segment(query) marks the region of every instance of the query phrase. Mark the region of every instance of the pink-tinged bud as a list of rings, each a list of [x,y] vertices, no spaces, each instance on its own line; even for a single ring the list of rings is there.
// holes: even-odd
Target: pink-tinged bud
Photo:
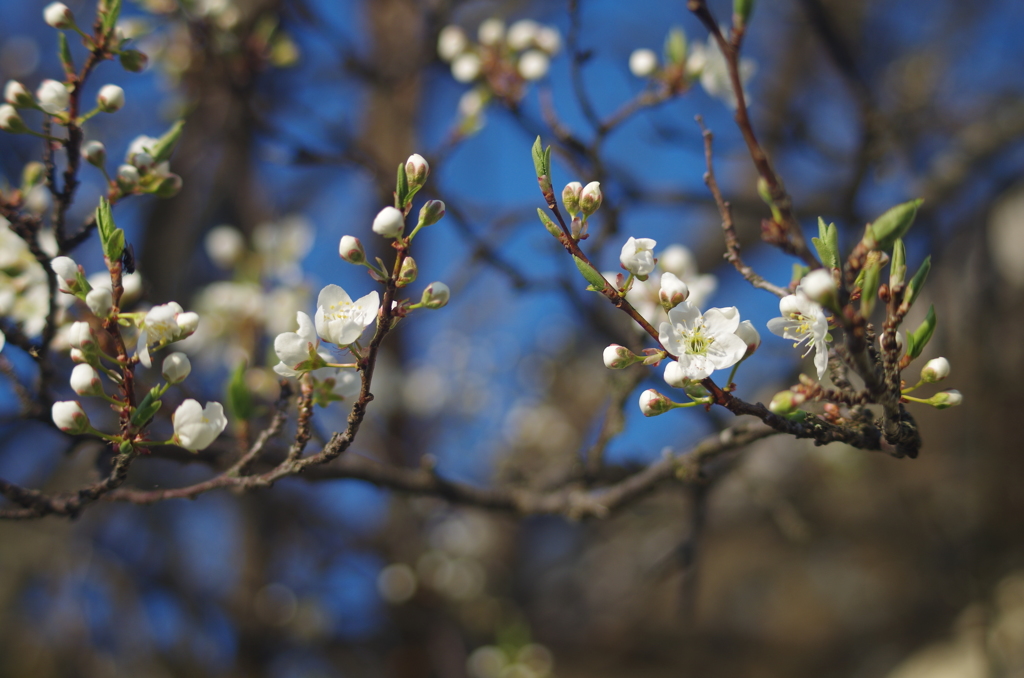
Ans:
[[[16,134],[27,133],[29,129],[13,106],[9,104],[2,104],[0,107],[0,130]]]
[[[180,383],[185,380],[190,373],[191,369],[191,364],[187,355],[181,352],[174,352],[166,356],[162,364],[162,375],[167,382],[172,385]]]
[[[654,389],[649,389],[640,394],[639,405],[642,413],[647,417],[657,416],[666,412],[673,408],[674,403],[668,398]]]
[[[660,282],[659,298],[662,305],[666,310],[670,310],[686,300],[689,296],[689,290],[687,285],[675,275],[666,271],[661,277]]]
[[[97,98],[97,106],[104,112],[109,113],[113,113],[119,110],[124,106],[125,100],[124,91],[120,86],[109,84],[102,87],[99,92]]]
[[[80,349],[76,348],[71,348],[69,354],[72,361],[77,364],[87,363],[88,359],[84,352]]]
[[[419,154],[413,154],[407,159],[405,167],[407,179],[411,187],[420,187],[424,185],[429,174],[429,165],[425,159]]]
[[[198,314],[194,312],[184,312],[176,315],[175,320],[181,333],[178,337],[183,338],[189,336],[197,330],[200,318]]]
[[[382,209],[374,219],[372,226],[372,231],[386,238],[400,238],[403,232],[405,224],[404,220],[404,216],[401,211],[394,207],[389,206]]]
[[[75,25],[73,15],[69,8],[64,4],[59,2],[53,2],[45,7],[43,13],[45,22],[52,27],[59,29],[70,29]]]
[[[55,424],[60,430],[73,435],[81,434],[87,432],[91,426],[88,417],[80,404],[76,401],[60,401],[54,403],[52,407],[52,417]]]
[[[73,348],[87,353],[96,347],[97,337],[90,324],[84,321],[79,321],[72,324],[69,329],[68,336],[69,345]]]
[[[129,72],[140,72],[145,69],[148,63],[148,56],[138,50],[130,49],[121,51],[119,57],[122,67]]]
[[[77,394],[83,396],[102,396],[104,392],[102,386],[99,375],[93,367],[87,364],[78,364],[72,371],[70,378],[70,384],[73,391]]]
[[[444,306],[449,302],[450,296],[450,290],[448,286],[442,282],[432,282],[424,291],[421,298],[421,302],[425,307],[433,309],[438,309]]]
[[[339,249],[339,254],[341,259],[346,262],[359,265],[364,263],[366,259],[365,251],[359,239],[352,236],[347,235],[340,238]]]
[[[66,256],[58,256],[51,260],[51,268],[57,276],[60,291],[69,294],[73,294],[80,289],[79,279],[80,271],[78,264],[72,259]]]
[[[930,398],[928,402],[937,409],[944,409],[960,405],[963,400],[962,394],[957,390],[948,390],[936,394]]]
[[[418,273],[418,268],[416,262],[411,256],[407,256],[403,261],[396,284],[400,287],[407,286],[416,280]]]
[[[101,168],[105,166],[107,156],[105,147],[100,141],[92,140],[84,144],[82,148],[82,154],[86,161],[95,166]]]
[[[761,340],[759,333],[749,320],[743,320],[734,333],[747,345],[747,349],[742,359],[743,360],[754,354],[759,347]]]
[[[601,190],[599,182],[594,181],[587,184],[583,189],[580,196],[580,208],[584,215],[588,217],[599,209],[603,200],[603,194]]]
[[[446,207],[443,201],[437,200],[429,200],[423,206],[420,211],[419,218],[419,222],[424,227],[437,223],[445,215]]]
[[[564,188],[562,192],[562,199],[563,205],[570,216],[574,217],[580,210],[580,199],[583,188],[581,182],[570,182]]]
[[[4,94],[4,98],[7,103],[18,108],[33,108],[37,105],[30,91],[20,82],[15,80],[11,80],[5,85]]]
[[[950,365],[947,359],[943,357],[939,357],[928,361],[922,369],[921,374],[921,380],[927,383],[935,383],[947,378],[950,372]]]
[[[622,369],[643,360],[621,345],[611,344],[604,349],[603,354],[604,365],[610,369]]]
[[[60,113],[66,110],[70,101],[70,95],[67,89],[63,83],[52,79],[43,80],[36,92],[36,96],[40,108],[47,113],[52,115]]]

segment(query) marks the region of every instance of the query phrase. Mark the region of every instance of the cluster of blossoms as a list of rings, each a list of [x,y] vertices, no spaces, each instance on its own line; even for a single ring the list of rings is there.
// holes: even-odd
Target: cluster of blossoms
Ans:
[[[25,241],[10,230],[8,222],[0,216],[0,315],[15,321],[27,337],[36,337],[44,330],[48,312],[48,274],[29,249]],[[51,235],[41,244],[47,252],[55,253],[56,244]]]
[[[313,320],[303,311],[296,312],[297,330],[281,332],[274,340],[274,349],[279,361],[273,370],[283,377],[300,377],[311,374],[319,405],[339,399],[350,402],[360,388],[360,381],[354,372],[359,362],[337,363],[331,353],[321,348],[321,341],[350,352],[357,360],[360,355],[359,340],[367,327],[377,322],[382,314],[379,292],[372,291],[355,300],[340,286],[330,283],[320,291]],[[373,232],[394,242],[395,247],[401,254],[396,270],[389,272],[379,258],[376,263],[368,261],[363,244],[355,236],[345,235],[339,240],[339,256],[345,262],[366,267],[373,280],[393,283],[399,290],[415,282],[418,272],[416,262],[407,252],[413,240],[420,230],[439,221],[445,215],[445,204],[437,200],[428,200],[421,208],[416,226],[406,235],[406,218],[411,209],[412,198],[424,185],[429,174],[429,163],[421,156],[415,153],[401,166],[399,188],[396,194],[397,207],[389,206],[379,211],[372,223]],[[394,322],[417,308],[438,309],[449,303],[450,290],[443,282],[433,282],[424,289],[418,302],[413,303],[408,299],[394,301],[390,316]]]
[[[452,76],[459,82],[477,85],[462,96],[459,107],[463,130],[467,132],[480,128],[483,123],[483,110],[489,101],[494,97],[510,102],[517,102],[523,97],[525,83],[539,80],[548,74],[551,59],[561,48],[561,37],[557,29],[526,19],[517,21],[506,28],[505,22],[497,18],[490,18],[481,23],[477,32],[477,42],[473,42],[461,27],[454,25],[445,26],[438,35],[438,55],[450,64]]]
[[[667,37],[662,61],[652,49],[641,48],[632,52],[628,62],[631,73],[637,77],[651,80],[667,87],[674,92],[682,92],[698,81],[709,96],[720,99],[732,108],[736,108],[737,100],[730,81],[726,59],[713,36],[709,36],[707,43],[689,46],[684,32],[679,28],[674,28]],[[749,59],[740,59],[739,72],[744,88],[756,70],[756,63]]]

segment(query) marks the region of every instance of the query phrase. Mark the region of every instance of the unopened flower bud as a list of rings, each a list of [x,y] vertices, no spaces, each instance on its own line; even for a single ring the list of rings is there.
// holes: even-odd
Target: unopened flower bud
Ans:
[[[594,213],[601,206],[603,199],[603,194],[601,190],[599,182],[595,181],[589,183],[582,189],[580,197],[580,208],[584,215],[588,217]]]
[[[743,320],[739,325],[735,332],[738,337],[746,343],[747,349],[742,359],[744,360],[755,353],[761,343],[761,339],[757,330],[749,320]]]
[[[583,188],[582,183],[573,181],[567,184],[562,191],[562,199],[563,205],[570,216],[574,217],[580,210],[580,198]]]
[[[603,349],[603,359],[605,367],[612,369],[622,369],[642,360],[628,349],[620,345],[612,344]]]
[[[54,403],[52,407],[52,417],[55,424],[60,430],[73,435],[81,434],[87,432],[90,427],[90,422],[87,415],[81,406],[77,401],[60,401]]]
[[[418,274],[418,268],[416,262],[411,256],[408,256],[403,260],[397,281],[398,287],[403,287],[408,285],[415,281]]]
[[[831,271],[824,268],[820,268],[810,272],[800,281],[800,288],[809,299],[826,307],[829,307],[834,304],[836,297],[836,286]]]
[[[786,390],[777,393],[770,402],[768,409],[772,412],[784,416],[793,414],[805,400],[804,396],[790,390]]]
[[[126,191],[132,191],[137,187],[140,180],[139,170],[135,166],[128,164],[123,164],[119,166],[117,174],[117,181],[121,188]]]
[[[45,22],[52,27],[59,29],[68,29],[74,27],[74,18],[72,13],[66,5],[60,2],[53,2],[45,7],[43,13]]]
[[[641,393],[639,400],[640,409],[644,416],[651,417],[662,414],[672,409],[674,403],[668,398],[654,389],[649,389]]]
[[[530,47],[534,42],[536,35],[540,28],[538,23],[530,19],[524,19],[515,22],[509,28],[507,35],[507,43],[510,48],[517,51],[521,51]]]
[[[928,361],[921,370],[921,380],[927,383],[936,383],[948,377],[950,370],[950,365],[947,359],[943,357],[939,357]]]
[[[111,313],[113,306],[113,300],[111,290],[104,287],[98,287],[91,290],[86,296],[86,304],[93,313],[99,318],[107,318]]]
[[[173,197],[179,193],[183,184],[182,178],[178,175],[173,173],[169,173],[162,177],[155,187],[151,192],[158,197],[165,198]]]
[[[386,238],[400,238],[403,232],[405,224],[404,217],[401,211],[394,207],[389,206],[382,209],[374,219],[372,226],[372,231]]]
[[[40,184],[45,177],[46,169],[43,163],[36,161],[31,161],[25,165],[22,171],[22,190],[27,191]]]
[[[479,56],[472,52],[466,52],[455,58],[451,65],[451,70],[453,78],[457,81],[463,83],[468,83],[473,81],[479,76],[482,66],[482,62]]]
[[[572,218],[570,226],[570,233],[573,239],[577,241],[583,239],[587,236],[588,226],[587,222],[583,221],[580,216],[577,215]]]
[[[538,48],[550,55],[555,55],[561,49],[561,37],[559,31],[555,28],[548,26],[540,26],[534,38],[534,41]]]
[[[2,104],[0,107],[0,130],[15,134],[26,133],[29,129],[13,106],[9,104]]]
[[[441,29],[438,38],[438,54],[445,62],[450,62],[464,52],[468,46],[469,42],[465,33],[459,26],[453,25],[448,25]]]
[[[365,251],[359,239],[353,236],[345,235],[340,239],[339,248],[339,252],[340,258],[346,262],[359,265],[366,261]]]
[[[191,369],[191,364],[187,355],[181,352],[173,352],[166,356],[163,362],[161,371],[162,375],[167,382],[172,385],[180,383],[185,380],[190,373]]]
[[[121,51],[119,57],[122,67],[129,72],[140,72],[145,69],[148,62],[148,56],[138,50],[130,49]]]
[[[517,69],[521,77],[527,81],[535,81],[541,79],[547,74],[550,67],[550,58],[546,53],[538,49],[527,50],[520,58],[517,65]]]
[[[97,337],[90,324],[84,321],[77,321],[70,326],[68,333],[68,341],[70,346],[74,349],[78,349],[87,354],[96,347]]]
[[[51,268],[57,276],[59,284],[60,291],[65,293],[72,294],[79,290],[80,286],[79,280],[80,270],[78,265],[72,258],[65,256],[58,256],[51,260]]]
[[[74,363],[79,364],[85,363],[89,362],[87,355],[80,349],[76,348],[70,348],[69,356]]]
[[[505,33],[505,24],[501,19],[495,18],[489,18],[480,24],[478,31],[478,39],[481,44],[487,46],[494,46],[500,43],[504,39]]]
[[[447,305],[450,298],[450,290],[448,286],[442,282],[432,282],[424,291],[421,298],[421,302],[426,308],[437,309]]]
[[[948,390],[936,394],[930,398],[928,402],[937,409],[944,409],[960,405],[963,400],[962,394],[957,390]]]
[[[124,91],[120,86],[109,84],[102,87],[99,92],[97,98],[97,106],[104,112],[109,113],[113,113],[121,109],[125,102]]]
[[[105,166],[107,156],[105,146],[99,141],[93,140],[85,143],[82,148],[82,154],[86,161],[95,166],[101,168]]]
[[[678,362],[673,360],[667,363],[663,374],[663,378],[668,385],[679,388],[685,388],[692,382],[686,377],[685,370]]]
[[[658,59],[656,54],[652,50],[644,48],[635,50],[630,56],[629,61],[629,69],[633,75],[643,78],[649,77],[657,71],[658,65]]]
[[[183,338],[189,336],[195,332],[198,327],[200,318],[198,314],[194,312],[184,312],[176,315],[175,320],[181,333],[180,337]]]
[[[421,208],[419,216],[419,221],[424,227],[437,223],[440,219],[444,217],[446,210],[445,202],[438,200],[429,200]]]
[[[70,95],[67,89],[63,83],[52,79],[43,80],[36,92],[36,96],[40,108],[47,113],[52,115],[60,113],[67,109],[70,99]]]
[[[21,82],[15,80],[11,80],[6,83],[4,90],[4,98],[7,103],[18,108],[34,108],[36,103],[31,93]]]
[[[420,187],[424,185],[429,174],[429,164],[420,154],[412,154],[407,160],[405,166],[406,176],[411,187]]]
[[[78,364],[73,369],[70,376],[70,384],[73,391],[77,394],[83,396],[102,396],[104,392],[99,375],[93,367],[87,364]]]
[[[666,310],[670,310],[687,299],[689,296],[689,290],[687,285],[675,275],[668,272],[662,274],[660,281],[661,285],[659,292],[659,298],[662,305]]]

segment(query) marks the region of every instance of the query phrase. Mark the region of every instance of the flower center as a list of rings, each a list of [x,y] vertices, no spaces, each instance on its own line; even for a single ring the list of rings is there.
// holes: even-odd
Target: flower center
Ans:
[[[706,327],[703,323],[699,323],[689,332],[684,332],[684,340],[687,348],[686,353],[691,354],[706,355],[708,348],[714,343],[715,338],[706,333]]]
[[[798,312],[794,312],[789,315],[791,322],[789,329],[798,335],[802,335],[798,341],[794,344],[794,348],[799,347],[802,343],[807,342],[806,350],[803,355],[805,358],[811,351],[815,345],[812,328],[812,319]]]
[[[324,315],[327,321],[340,320],[351,320],[351,314],[355,305],[350,302],[339,302],[326,307]]]

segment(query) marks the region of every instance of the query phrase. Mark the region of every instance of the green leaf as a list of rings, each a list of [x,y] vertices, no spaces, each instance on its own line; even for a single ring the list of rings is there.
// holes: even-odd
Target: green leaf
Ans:
[[[681,27],[673,27],[668,34],[664,46],[664,55],[667,63],[672,64],[680,64],[685,62],[687,49],[687,41],[685,33]]]
[[[538,215],[542,223],[548,232],[556,238],[560,238],[562,234],[561,230],[547,215],[541,208],[537,208]]]
[[[923,199],[915,199],[890,208],[871,224],[870,232],[875,241],[876,249],[887,250],[892,247],[896,239],[904,236],[911,226],[916,216],[919,207],[922,203]]]
[[[130,420],[132,426],[139,428],[143,427],[157,412],[162,407],[162,403],[155,389],[151,389],[146,395],[132,414]]]
[[[840,268],[840,264],[838,244],[838,230],[834,224],[826,225],[820,216],[818,220],[819,230],[819,237],[812,238],[813,243],[823,264],[827,267],[835,269]]]
[[[410,188],[404,161],[398,165],[396,184],[396,198],[399,209],[404,209],[411,197],[409,193]]]
[[[112,217],[110,203],[102,196],[95,214],[95,218],[103,252],[108,261],[112,263],[118,261],[121,257],[125,247],[125,239],[123,230],[116,227]]]
[[[607,284],[602,275],[588,263],[574,255],[573,258],[577,267],[585,279],[598,291],[603,290]]]
[[[931,266],[929,254],[922,263],[918,270],[908,285],[903,304],[909,309],[913,305],[920,293],[927,279]]]
[[[254,408],[251,394],[245,380],[247,364],[243,359],[233,371],[227,383],[225,402],[232,417],[239,420],[248,420],[254,416]]]
[[[754,5],[754,0],[733,0],[733,9],[734,21],[741,26],[746,24],[752,12]]]
[[[810,272],[809,266],[795,263],[792,266],[792,274],[791,283],[799,283],[800,280]]]
[[[122,0],[108,0],[106,4],[107,6],[105,10],[101,10],[102,14],[102,19],[103,35],[109,35],[118,21],[122,6]]]
[[[185,121],[183,120],[177,120],[168,131],[157,140],[149,150],[150,154],[157,163],[168,160],[171,156],[181,136]]]
[[[541,137],[538,135],[532,148],[532,156],[537,178],[549,175],[548,166],[546,160],[549,156],[544,150],[541,143]]]
[[[860,303],[861,313],[864,318],[869,318],[874,308],[877,298],[877,294],[880,282],[881,262],[876,260],[864,270],[864,275]]]
[[[930,340],[934,332],[937,321],[933,304],[929,309],[925,319],[917,329],[907,335],[907,354],[913,359],[919,357]]]
[[[73,73],[75,69],[66,36],[64,32],[58,32],[58,52],[60,60],[65,71],[69,73]]]
[[[894,243],[892,256],[890,266],[890,288],[894,288],[905,281],[906,269],[906,253],[905,246],[902,239],[898,238]]]

